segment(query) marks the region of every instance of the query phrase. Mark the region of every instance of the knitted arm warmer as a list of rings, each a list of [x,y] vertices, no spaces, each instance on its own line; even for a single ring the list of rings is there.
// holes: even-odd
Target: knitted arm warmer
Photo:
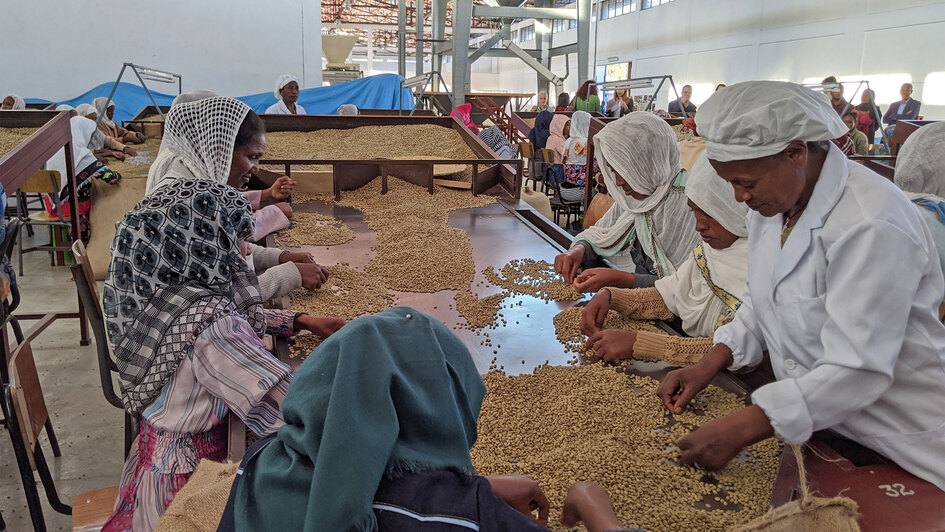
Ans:
[[[302,286],[302,280],[301,275],[295,263],[288,262],[274,267],[269,268],[264,272],[258,275],[258,280],[261,296],[264,301],[275,298],[280,297],[289,293],[293,290]]]
[[[665,335],[643,331],[638,331],[636,335],[633,358],[646,361],[662,361],[675,366],[690,366],[698,363],[713,346],[713,339],[708,337],[699,337],[693,338]]]
[[[676,316],[668,309],[659,292],[654,286],[647,288],[624,289],[614,288],[606,288],[611,294],[611,304],[610,308],[625,316],[636,319],[655,320],[671,320]]]

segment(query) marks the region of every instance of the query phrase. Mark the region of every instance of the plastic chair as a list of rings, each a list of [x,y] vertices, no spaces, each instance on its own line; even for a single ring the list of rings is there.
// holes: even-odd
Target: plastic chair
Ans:
[[[81,241],[75,241],[71,249],[76,261],[71,267],[72,274],[75,281],[81,302],[86,311],[95,340],[101,384],[106,401],[110,404],[124,411],[124,405],[114,386],[112,375],[118,373],[118,367],[111,355],[105,328],[104,313],[97,292],[95,279],[85,246]],[[124,454],[126,458],[138,430],[136,419],[125,411],[124,432]]]
[[[555,177],[553,171],[554,165],[548,165],[546,172],[547,176],[546,181],[548,187],[551,192],[550,205],[554,215],[555,223],[560,226],[560,220],[563,215],[565,218],[565,228],[570,227],[572,217],[579,218],[583,210],[583,191],[578,199],[570,200],[566,200],[561,193],[562,189],[560,181]]]
[[[26,194],[32,193],[47,194],[51,199],[59,216],[51,216],[43,209],[25,216],[20,212],[20,220],[27,229],[39,225],[50,227],[51,240],[49,245],[40,246],[24,249],[22,245],[22,232],[18,240],[19,256],[19,274],[23,276],[23,254],[34,251],[49,251],[51,260],[51,265],[55,267],[55,257],[54,252],[64,252],[70,249],[68,245],[55,245],[58,238],[56,228],[71,228],[70,219],[61,217],[62,205],[59,195],[60,191],[60,174],[55,171],[42,170],[35,173],[25,182],[21,186],[17,193],[17,202],[26,204]]]
[[[9,430],[26,496],[34,530],[38,532],[46,531],[46,527],[33,470],[37,470],[50,506],[57,512],[73,516],[73,530],[99,530],[111,514],[118,491],[118,486],[82,493],[73,498],[73,504],[79,503],[81,512],[73,513],[73,507],[65,504],[60,499],[39,442],[39,437],[49,418],[29,341],[17,346],[9,365],[10,383],[4,387],[3,411],[9,421]]]

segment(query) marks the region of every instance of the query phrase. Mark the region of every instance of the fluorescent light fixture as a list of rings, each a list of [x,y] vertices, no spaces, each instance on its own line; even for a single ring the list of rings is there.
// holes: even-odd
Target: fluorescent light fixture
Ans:
[[[542,33],[548,33],[551,31],[550,30],[547,25],[537,20],[535,22],[535,28],[537,32]]]
[[[612,56],[607,58],[606,57],[606,61],[612,63],[620,61],[618,56]]]
[[[597,84],[598,89],[606,91],[614,90],[654,88],[652,80],[625,80],[623,81],[616,81]]]
[[[140,69],[139,73],[143,79],[164,83],[173,83],[175,80],[173,76],[169,74],[163,72],[150,69]]]
[[[404,79],[402,83],[404,88],[413,88],[421,86],[425,86],[428,82],[429,77],[426,73],[409,78]]]
[[[484,0],[485,3],[490,6],[495,7],[501,7],[497,0]]]

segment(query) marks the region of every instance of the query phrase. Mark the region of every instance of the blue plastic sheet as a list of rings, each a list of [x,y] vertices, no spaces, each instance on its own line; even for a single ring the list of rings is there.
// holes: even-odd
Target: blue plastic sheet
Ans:
[[[306,109],[307,114],[336,114],[338,108],[344,104],[353,104],[362,109],[399,109],[398,92],[402,98],[403,109],[410,110],[414,108],[413,95],[409,89],[404,89],[401,94],[401,76],[394,74],[381,74],[326,87],[313,88],[301,90],[298,102]],[[258,113],[264,113],[266,109],[277,101],[273,92],[265,92],[237,98],[249,105]]]
[[[334,114],[341,105],[350,103],[364,109],[399,109],[401,104],[398,95],[402,101],[402,109],[409,110],[414,108],[413,95],[409,89],[401,89],[401,77],[395,74],[381,74],[331,86],[300,90],[299,102],[309,114]],[[152,104],[145,89],[135,84],[121,82],[112,98],[116,105],[114,119],[119,123],[129,120],[143,108]],[[75,107],[83,103],[91,103],[97,97],[107,97],[114,83],[104,83],[74,98],[56,103]],[[274,92],[270,91],[236,98],[246,103],[258,113],[264,113],[267,108],[276,102]],[[159,93],[152,90],[152,94],[158,105],[170,105],[176,95]],[[40,99],[27,98],[26,102],[46,102]]]

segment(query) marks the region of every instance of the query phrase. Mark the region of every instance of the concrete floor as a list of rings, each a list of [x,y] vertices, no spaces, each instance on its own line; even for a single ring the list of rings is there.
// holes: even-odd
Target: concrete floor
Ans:
[[[32,347],[50,417],[62,451],[61,458],[54,458],[44,432],[42,442],[43,450],[52,471],[61,500],[68,504],[77,493],[118,484],[123,462],[123,419],[121,411],[105,402],[99,379],[95,344],[80,348],[78,319],[56,321],[33,342]],[[24,275],[18,278],[23,302],[17,312],[75,311],[78,306],[74,283],[68,267],[51,267],[48,253],[35,252],[24,255]],[[20,477],[8,432],[4,431],[0,438],[0,509],[9,531],[30,531],[32,527]],[[57,513],[48,504],[40,484],[39,488],[47,529],[52,530],[71,530],[71,516]],[[20,322],[25,330],[32,326],[32,322]],[[16,252],[13,265],[18,268]]]

